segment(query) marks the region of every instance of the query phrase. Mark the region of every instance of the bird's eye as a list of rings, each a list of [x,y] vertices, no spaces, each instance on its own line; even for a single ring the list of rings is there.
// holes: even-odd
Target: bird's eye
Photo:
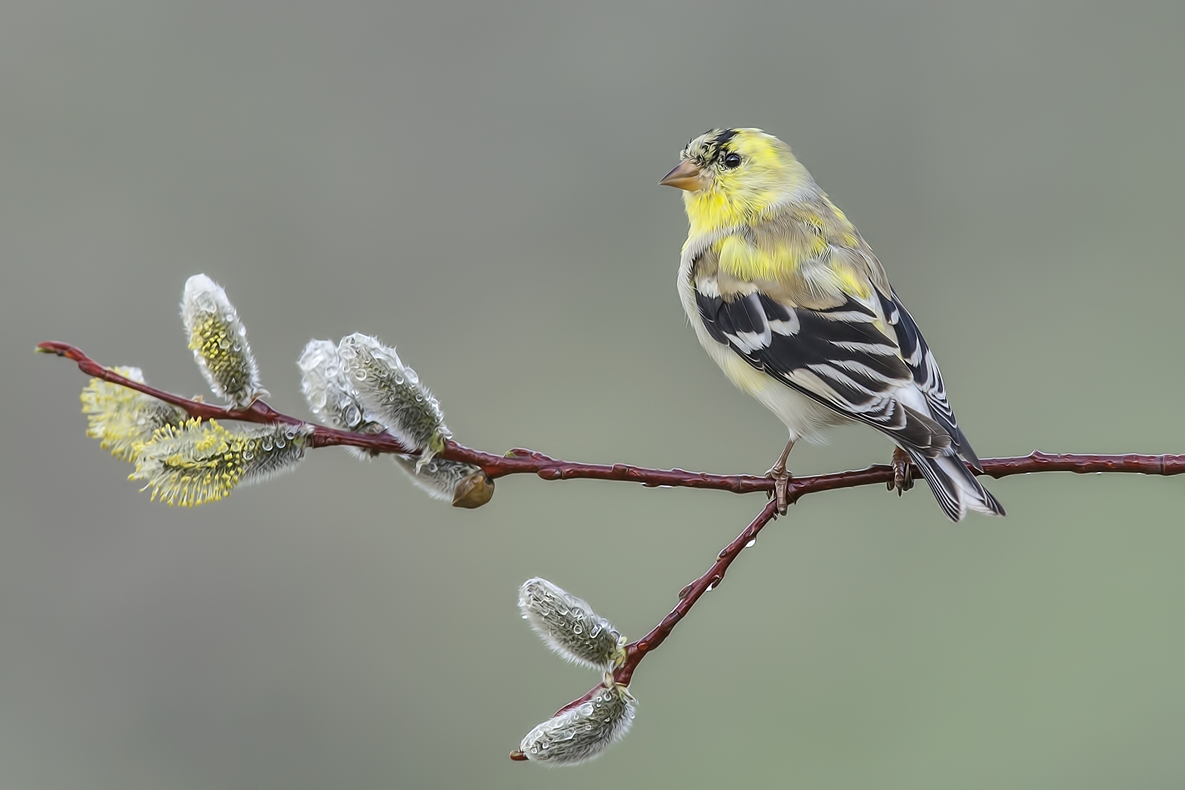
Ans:
[[[730,152],[723,157],[723,166],[727,169],[734,169],[740,166],[742,159],[738,153]]]

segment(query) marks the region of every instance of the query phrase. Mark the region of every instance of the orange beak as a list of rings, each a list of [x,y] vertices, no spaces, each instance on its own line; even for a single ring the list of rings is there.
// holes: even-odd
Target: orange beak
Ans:
[[[699,167],[691,160],[683,160],[662,179],[659,184],[673,187],[689,191],[696,191],[704,188],[707,184]]]

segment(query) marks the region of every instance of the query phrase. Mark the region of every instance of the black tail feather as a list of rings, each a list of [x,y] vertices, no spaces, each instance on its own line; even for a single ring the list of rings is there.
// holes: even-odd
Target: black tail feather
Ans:
[[[919,450],[903,448],[927,482],[944,513],[954,522],[960,521],[969,509],[990,515],[1005,515],[1004,509],[992,494],[985,489],[959,456],[950,450],[935,457],[928,457]]]

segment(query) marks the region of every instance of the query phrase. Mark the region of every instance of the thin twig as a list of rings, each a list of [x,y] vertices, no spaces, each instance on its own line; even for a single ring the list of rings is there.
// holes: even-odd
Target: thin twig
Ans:
[[[730,565],[743,550],[753,545],[759,532],[777,516],[777,502],[771,500],[738,536],[719,552],[716,560],[707,571],[680,591],[679,601],[669,614],[645,636],[626,646],[626,659],[614,674],[615,681],[622,685],[628,685],[637,666],[649,652],[660,646],[703,594],[716,589],[723,580]]]

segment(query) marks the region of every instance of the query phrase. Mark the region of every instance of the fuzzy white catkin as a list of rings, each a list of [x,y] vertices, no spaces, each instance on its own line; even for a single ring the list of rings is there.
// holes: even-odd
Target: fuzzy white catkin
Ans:
[[[202,273],[191,277],[186,281],[181,308],[182,319],[189,337],[189,346],[202,373],[214,394],[244,409],[266,392],[262,387],[257,364],[246,337],[246,329],[222,287]]]
[[[519,593],[519,606],[522,616],[553,651],[570,662],[595,669],[605,670],[611,668],[622,654],[621,635],[606,619],[595,613],[587,603],[545,579],[533,578],[522,584]]]
[[[632,726],[636,710],[636,701],[624,687],[613,685],[600,689],[590,700],[560,713],[535,727],[521,742],[519,751],[530,761],[553,766],[576,765],[598,757],[604,750],[624,737]]]
[[[399,437],[399,433],[391,428],[362,401],[355,386],[356,377],[349,372],[351,368],[343,360],[338,347],[328,340],[311,340],[306,345],[298,361],[302,374],[302,388],[311,411],[326,425],[358,433],[377,433],[388,431]],[[423,463],[408,456],[392,455],[393,460],[411,479],[414,484],[435,499],[457,502],[458,485],[479,472],[477,467],[460,462],[434,458]],[[366,449],[349,447],[349,451],[364,460],[375,455]],[[395,370],[374,376],[375,380],[388,380],[395,384]],[[348,343],[352,348],[365,342],[356,339]],[[439,407],[432,398],[436,418],[439,417]],[[416,392],[411,392],[409,401],[416,403]],[[426,403],[430,395],[420,386]],[[404,382],[395,386],[406,386],[408,378],[405,373]],[[369,371],[364,381],[371,380]]]
[[[335,344],[328,340],[309,340],[297,361],[302,375],[302,389],[311,412],[325,425],[343,430],[366,434],[380,433],[386,430],[386,426],[367,415],[352,386]],[[350,453],[361,459],[371,459],[375,454],[363,448],[346,447]]]
[[[394,349],[383,345],[373,337],[356,333],[342,339],[337,349],[353,390],[368,415],[386,426],[387,430],[411,449],[421,451],[419,465],[424,465],[451,435],[444,423],[442,412],[436,399],[421,382],[416,372],[401,361]]]

